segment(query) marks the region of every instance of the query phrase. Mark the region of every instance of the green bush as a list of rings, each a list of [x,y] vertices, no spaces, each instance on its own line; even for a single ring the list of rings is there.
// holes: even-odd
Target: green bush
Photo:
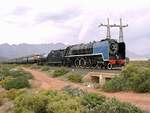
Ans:
[[[29,73],[25,72],[19,68],[17,68],[13,66],[4,65],[1,69],[0,67],[0,78],[4,79],[6,77],[11,76],[15,78],[18,77],[22,77],[28,79],[32,79],[32,75]]]
[[[46,66],[43,66],[41,70],[43,71],[47,71],[50,70],[50,67]]]
[[[69,95],[74,96],[81,96],[86,95],[84,94],[88,92],[86,92],[81,89],[77,88],[71,88],[71,86],[67,86],[63,88],[63,91],[67,92]]]
[[[19,78],[13,78],[6,80],[2,83],[2,87],[8,90],[12,89],[12,88],[16,89],[25,88],[27,87],[28,89],[30,86],[29,81],[27,79],[21,78],[17,77]]]
[[[6,94],[2,93],[0,95],[0,106],[3,105],[3,102],[5,95]]]
[[[48,92],[40,92],[37,94],[34,93],[26,94],[21,95],[15,99],[14,113],[21,113],[25,111],[31,113],[80,113],[81,111],[81,106],[79,98],[75,97],[72,97],[64,93],[60,92],[46,91]]]
[[[28,81],[28,79],[32,79],[32,75],[29,73],[25,72],[19,68],[16,67],[16,65],[5,65],[0,68],[0,73],[1,83],[0,83],[2,86],[4,88],[8,90],[13,89],[11,88],[18,89],[28,87],[30,87],[30,85]]]
[[[13,100],[20,95],[26,92],[26,90],[22,89],[24,90],[13,89],[11,89],[7,91],[5,97],[11,99],[9,100]]]
[[[62,76],[68,73],[69,71],[63,68],[56,70],[53,72],[53,77],[57,77]]]
[[[116,77],[114,78],[108,82],[106,82],[106,83],[103,88],[104,88],[105,91],[109,92],[113,92],[122,91],[123,90],[123,86],[122,82],[123,82],[121,77]]]
[[[32,79],[33,78],[31,74],[27,72],[22,71],[24,70],[21,70],[17,69],[19,70],[15,69],[17,70],[13,69],[11,71],[10,69],[9,75],[15,78],[20,77],[26,79]]]
[[[79,102],[78,101],[78,100],[71,98],[70,98],[66,100],[62,99],[58,101],[54,101],[54,102],[48,104],[47,111],[49,113],[81,113],[81,106]]]
[[[15,99],[15,107],[14,112],[17,113],[21,113],[25,111],[23,110],[33,113],[46,113],[47,98],[46,96],[37,94],[38,95],[33,94],[35,95],[31,94],[24,94],[20,96]]]
[[[109,91],[113,92],[116,91],[129,90],[137,92],[150,92],[150,68],[145,67],[137,65],[129,64],[131,65],[129,65],[121,72],[120,76],[118,76],[109,81],[104,85],[104,89],[105,91]]]
[[[79,83],[83,82],[82,81],[82,76],[78,74],[72,74],[68,76],[68,80],[72,82]]]
[[[101,96],[94,94],[90,93],[92,94],[88,94],[83,97],[82,104],[84,107],[84,113],[145,113],[138,108],[128,103],[126,103],[120,102],[113,98],[114,99],[110,99],[103,97],[105,96]]]
[[[38,92],[26,93],[22,94],[15,99],[14,104],[14,113],[145,113],[136,107],[130,104],[117,101],[116,99],[109,99],[99,95],[91,93],[85,93],[85,94],[78,97],[76,96],[70,95],[67,93],[59,91],[60,92],[48,91],[40,91],[42,92]]]
[[[108,99],[103,103],[99,106],[94,108],[94,112],[92,113],[145,113],[138,108],[128,103],[126,103],[120,102],[113,98],[114,99]]]
[[[94,110],[96,108],[101,105],[103,104],[101,103],[104,103],[106,99],[104,96],[99,96],[96,94],[92,93],[88,93],[84,95],[82,100],[82,104],[84,107],[84,112],[87,113],[95,113]]]
[[[11,68],[9,67],[4,66],[0,68],[0,72],[2,76],[3,75],[5,77],[10,75],[10,72],[9,72]]]

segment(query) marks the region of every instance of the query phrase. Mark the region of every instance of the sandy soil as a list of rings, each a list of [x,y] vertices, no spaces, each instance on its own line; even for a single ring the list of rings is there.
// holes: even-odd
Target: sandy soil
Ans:
[[[79,88],[85,90],[87,90],[89,92],[99,93],[104,95],[108,97],[114,97],[121,101],[126,102],[130,102],[130,103],[135,105],[148,112],[149,113],[150,113],[150,93],[144,94],[135,93],[129,92],[124,92],[112,93],[100,92],[93,88],[88,88],[88,87],[81,84],[77,84],[61,80],[57,78],[54,78],[50,77],[45,73],[40,71],[27,68],[22,68],[26,71],[29,72],[34,76],[34,80],[33,80],[35,84],[33,85],[39,85],[36,87],[38,87],[45,90],[50,90],[48,89],[55,90],[60,90],[66,86],[70,86],[75,88]]]

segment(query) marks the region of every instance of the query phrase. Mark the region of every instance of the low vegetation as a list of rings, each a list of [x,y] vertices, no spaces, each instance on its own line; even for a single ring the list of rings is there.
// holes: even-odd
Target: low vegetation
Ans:
[[[5,65],[1,67],[0,70],[0,76],[1,80],[0,85],[4,88],[8,90],[13,89],[13,88],[16,89],[25,88],[25,87],[29,88],[30,86],[30,84],[28,80],[31,79],[32,79],[32,75],[29,73],[25,72],[19,68],[15,67],[17,66],[11,65]]]
[[[68,73],[69,71],[67,69],[63,68],[59,69],[58,69],[53,72],[53,77],[57,77],[62,76]]]
[[[105,91],[109,91],[113,92],[120,91],[129,91],[142,92],[142,93],[146,92],[150,92],[150,69],[148,65],[149,64],[143,64],[139,65],[139,63],[135,64],[131,63],[133,64],[130,64],[124,69],[120,75],[121,76],[118,76],[107,82],[104,87]]]
[[[65,94],[67,93],[59,92],[48,91],[46,92],[39,92],[39,93],[35,95],[34,93],[26,94],[20,96],[15,99],[15,104],[14,113],[23,113],[21,112],[30,113],[80,113],[82,108],[81,107],[80,101],[79,97],[73,97],[69,95]]]
[[[41,69],[41,66],[37,65],[38,64],[34,64],[29,67],[32,69]]]
[[[145,113],[136,107],[127,103],[123,103],[118,101],[115,99],[109,99],[103,96],[98,96],[97,94],[89,93],[85,93],[81,95],[71,95],[68,93],[61,91],[58,92],[54,91],[44,91],[36,93],[25,93],[17,97],[14,102],[15,103],[14,108],[14,113]]]
[[[11,66],[7,65],[9,66],[1,66],[0,69],[0,75],[2,79],[0,83],[3,88],[7,89],[4,94],[0,93],[0,104],[3,104],[3,99],[7,99],[12,102],[13,106],[13,109],[11,109],[11,112],[16,113],[143,113],[145,112],[136,107],[128,103],[119,102],[119,101],[115,99],[111,99],[107,98],[104,96],[92,93],[89,93],[80,89],[76,88],[72,88],[69,86],[66,87],[60,91],[42,91],[25,88],[26,87],[30,87],[28,80],[33,78],[32,77],[29,73],[24,72],[19,68],[13,65]],[[74,82],[82,82],[82,77],[80,74],[76,74],[73,72],[69,71],[65,68],[61,68],[54,71],[54,77],[57,77],[62,76],[67,77],[68,80]],[[121,74],[122,78],[120,78],[117,77],[113,79],[114,83],[111,84],[114,85],[116,79],[117,78],[118,84],[122,84],[121,83],[123,77],[124,82],[128,78],[130,78],[130,76],[126,76],[130,73],[126,70],[128,70],[132,67],[132,72],[133,72],[137,73],[132,66],[128,66]],[[122,89],[127,89],[129,90],[130,88],[122,86],[120,86],[117,91],[124,90]],[[144,75],[149,73],[149,69],[145,68],[143,68]],[[49,71],[48,67],[43,67],[43,71]],[[144,80],[144,81],[150,79],[145,77],[141,80]],[[127,86],[130,86],[130,82],[129,84],[126,83]],[[146,86],[143,87],[147,87],[147,84]],[[141,81],[140,82],[137,83],[141,83]],[[115,87],[119,85],[114,86]]]
[[[27,87],[28,89],[30,87],[30,83],[29,83],[28,79],[22,78],[23,77],[19,77],[17,78],[13,78],[5,79],[2,83],[2,87],[8,90],[12,89],[15,88],[13,89],[18,89]]]
[[[50,67],[46,66],[44,66],[40,69],[43,71],[46,71],[50,70]]]
[[[16,89],[11,89],[7,91],[6,92],[3,96],[3,98],[8,98],[10,100],[14,100],[14,99],[22,94],[23,94],[28,90],[26,89],[18,89],[20,90]]]
[[[83,96],[88,92],[81,90],[83,89],[75,88],[71,88],[71,86],[67,86],[62,89],[62,90],[66,92],[68,94],[72,96]]]
[[[71,74],[67,77],[69,81],[77,83],[81,83],[82,81],[82,76],[78,74],[77,74],[73,73],[75,74]]]

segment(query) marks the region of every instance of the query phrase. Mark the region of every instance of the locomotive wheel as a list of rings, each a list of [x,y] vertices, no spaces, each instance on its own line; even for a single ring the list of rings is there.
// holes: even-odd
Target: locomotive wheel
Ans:
[[[112,64],[108,63],[107,68],[107,69],[111,70],[112,68]]]
[[[91,59],[86,59],[86,67],[89,68],[91,67]]]
[[[79,67],[80,65],[80,61],[77,57],[74,62],[75,67]]]
[[[83,58],[81,58],[80,61],[80,67],[82,68],[86,67],[86,60]]]
[[[102,67],[103,67],[101,63],[98,63],[96,67],[98,68],[96,69],[102,69]]]
[[[93,69],[96,69],[97,67],[97,61],[93,60],[91,65]]]

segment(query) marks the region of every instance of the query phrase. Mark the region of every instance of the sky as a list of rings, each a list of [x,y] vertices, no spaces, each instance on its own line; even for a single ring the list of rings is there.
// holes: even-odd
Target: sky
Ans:
[[[150,9],[149,4],[150,6],[150,0],[0,0],[0,44],[5,43],[13,44],[28,43],[36,44],[47,43],[63,43],[69,45],[79,43],[87,43],[95,40],[96,41],[106,38],[106,28],[99,28],[98,25],[102,23],[107,23],[106,19],[110,17],[110,24],[119,24],[119,19],[122,18],[124,24],[130,25],[126,28],[124,28],[124,40],[126,43],[128,51],[136,52],[140,54],[150,54]],[[111,34],[112,38],[118,39],[119,28],[111,28]]]

